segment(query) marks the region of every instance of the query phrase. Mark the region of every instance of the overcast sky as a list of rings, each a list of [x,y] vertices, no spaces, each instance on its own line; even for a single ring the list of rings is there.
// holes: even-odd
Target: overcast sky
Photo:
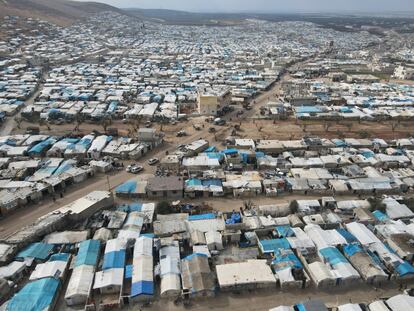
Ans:
[[[123,8],[140,8],[169,9],[189,11],[216,12],[238,12],[242,11],[259,12],[348,12],[352,11],[373,12],[401,12],[414,11],[414,0],[95,0],[98,2],[102,2]]]

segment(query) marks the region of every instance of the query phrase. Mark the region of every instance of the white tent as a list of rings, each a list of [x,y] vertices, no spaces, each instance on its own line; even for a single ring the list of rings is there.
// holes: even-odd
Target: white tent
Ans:
[[[389,307],[390,307],[392,311],[403,311],[414,310],[414,297],[413,297],[406,295],[401,294],[396,296],[389,298],[386,302]]]
[[[66,291],[65,298],[67,305],[71,306],[74,305],[85,304],[90,293],[93,281],[94,276],[95,268],[94,266],[86,265],[82,265],[74,268]]]

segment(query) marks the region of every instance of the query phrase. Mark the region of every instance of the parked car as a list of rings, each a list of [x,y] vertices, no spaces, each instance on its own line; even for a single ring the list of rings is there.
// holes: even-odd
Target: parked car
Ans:
[[[178,137],[182,137],[187,135],[187,133],[183,130],[179,130],[181,131],[177,132],[176,136]]]
[[[134,174],[137,174],[141,172],[142,170],[143,172],[144,167],[142,166],[137,165],[137,166],[132,167],[130,172]]]
[[[148,160],[148,164],[150,165],[154,165],[158,163],[159,161],[159,159],[157,158],[152,158]]]
[[[126,171],[131,173],[136,174],[140,172],[144,169],[142,165],[138,164],[132,164],[127,166]]]

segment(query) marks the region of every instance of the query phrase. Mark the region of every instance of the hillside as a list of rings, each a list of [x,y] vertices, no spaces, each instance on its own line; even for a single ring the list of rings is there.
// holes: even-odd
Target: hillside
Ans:
[[[95,2],[81,2],[65,0],[0,0],[0,17],[7,15],[15,15],[24,17],[39,18],[64,26],[72,23],[77,20],[84,18],[91,14],[106,11],[118,12],[123,14],[123,11],[112,6]]]

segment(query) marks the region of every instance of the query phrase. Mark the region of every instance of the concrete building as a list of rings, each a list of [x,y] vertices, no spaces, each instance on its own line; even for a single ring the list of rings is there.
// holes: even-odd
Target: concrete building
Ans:
[[[225,107],[231,104],[232,97],[231,92],[227,89],[218,91],[212,90],[200,93],[198,97],[198,111],[200,115],[208,115],[215,116]]]

